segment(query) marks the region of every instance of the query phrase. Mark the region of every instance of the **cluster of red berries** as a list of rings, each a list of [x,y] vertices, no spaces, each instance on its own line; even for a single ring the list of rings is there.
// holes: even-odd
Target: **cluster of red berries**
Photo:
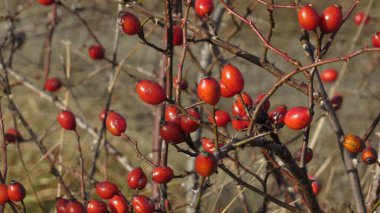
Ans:
[[[346,134],[342,143],[343,147],[349,152],[356,155],[357,154],[362,153],[362,161],[366,164],[370,165],[376,163],[377,161],[378,156],[377,152],[373,147],[369,146],[365,147],[364,143],[360,137],[352,134]]]
[[[304,30],[311,31],[315,30],[319,27],[322,33],[326,34],[334,32],[339,29],[340,26],[342,22],[342,15],[341,6],[335,4],[328,7],[323,11],[321,15],[319,15],[315,9],[310,5],[306,5],[301,8],[300,9],[298,13],[298,20],[300,25]]]
[[[5,183],[0,183],[0,205],[3,205],[10,201],[14,202],[18,202],[23,201],[26,195],[26,191],[23,185],[20,183],[16,181],[12,180],[9,185],[3,184]]]

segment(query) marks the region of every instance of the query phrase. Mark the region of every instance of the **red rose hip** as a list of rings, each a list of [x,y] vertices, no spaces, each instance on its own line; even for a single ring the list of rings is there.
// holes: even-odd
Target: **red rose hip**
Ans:
[[[291,129],[295,130],[299,130],[303,129],[308,126],[311,122],[312,121],[312,117],[308,109],[308,108],[301,106],[297,106],[299,107],[295,107],[287,111],[284,120],[285,125]]]
[[[159,132],[162,139],[166,141],[167,142],[171,142],[175,144],[183,143],[185,138],[184,133],[179,125],[175,123],[169,122],[165,122],[161,124]]]
[[[201,151],[201,153],[196,157],[195,162],[195,170],[200,176],[205,177],[211,176],[216,170],[217,168],[217,160],[214,155],[206,151]]]
[[[22,201],[25,197],[26,195],[26,191],[23,185],[16,181],[12,180],[10,184],[8,186],[8,191],[7,189],[8,195],[10,200],[14,202],[18,202]]]
[[[353,19],[354,19],[354,23],[357,25],[360,25],[363,21],[365,26],[366,25],[370,22],[371,18],[368,14],[368,16],[366,16],[365,12],[361,11],[357,13],[356,13]]]
[[[339,28],[342,22],[342,15],[341,6],[335,4],[330,6],[323,11],[321,16],[320,27],[321,31],[326,34],[334,32]]]
[[[377,34],[372,35],[372,43],[373,47],[380,47],[380,32],[375,33]]]
[[[120,19],[121,21],[120,25],[123,32],[124,33],[131,36],[137,34],[141,29],[141,24],[139,20],[136,16],[131,13],[127,12],[125,12],[121,15]]]
[[[23,137],[21,136],[20,132],[13,128],[8,128],[6,131],[6,132],[4,136],[6,141],[10,143],[13,143],[17,141],[19,142],[23,141]]]
[[[140,189],[138,190],[144,189],[147,184],[147,177],[143,171],[140,167],[136,167],[138,168],[135,168],[128,174],[127,179],[128,186],[132,189]]]
[[[47,91],[54,92],[59,90],[62,86],[62,84],[59,78],[53,77],[47,79],[44,85],[45,90]]]
[[[365,164],[369,165],[373,164],[377,162],[378,156],[377,151],[372,147],[367,147],[363,149],[362,154],[362,160]]]
[[[108,206],[109,206],[112,213],[128,213],[129,211],[129,207],[127,202],[123,196],[119,195],[114,195],[109,201]]]
[[[242,91],[244,88],[244,78],[239,69],[232,65],[230,64],[228,64],[224,66],[221,72],[221,81],[228,90],[232,93],[236,94],[242,92]]]
[[[89,50],[89,55],[92,59],[96,60],[100,60],[104,59],[104,55],[105,51],[103,47],[99,45],[93,45],[89,47],[88,52]]]
[[[164,102],[166,98],[166,95],[164,90],[162,86],[157,83],[153,81],[147,80],[140,80],[136,82],[136,91],[141,100],[149,104],[156,105],[160,104]]]
[[[119,136],[123,133],[124,133],[127,127],[127,124],[125,119],[119,113],[115,112],[110,112],[107,114],[106,121],[106,126],[108,130],[111,134],[115,136]]]
[[[41,5],[48,6],[54,3],[54,0],[38,0],[38,1]]]
[[[182,130],[186,133],[190,133],[195,131],[199,128],[199,124],[195,121],[190,118],[190,117],[186,115],[182,115],[181,117],[180,124]],[[191,116],[198,120],[200,120],[201,116],[197,108],[190,108],[186,110]]]
[[[215,117],[216,125],[219,126],[226,126],[231,120],[230,115],[226,112],[222,110],[216,110],[215,113]],[[208,119],[210,123],[214,124],[214,119],[212,118],[212,114],[210,114]]]
[[[205,77],[200,80],[200,81],[197,88],[197,93],[200,99],[206,103],[211,105],[215,105],[219,102],[221,95],[221,89],[219,84],[214,78],[210,77]]]
[[[320,21],[320,17],[316,11],[310,6],[308,5],[301,7],[298,13],[298,20],[299,24],[304,30],[311,31],[315,30],[319,25]]]
[[[337,78],[338,77],[338,73],[337,70],[333,69],[325,69],[327,70],[323,70],[320,75],[322,81],[328,83],[334,82]]]
[[[67,130],[75,130],[76,126],[76,122],[75,117],[73,113],[69,111],[63,110],[58,114],[57,119],[59,123],[61,126],[62,127]]]
[[[0,183],[0,205],[4,205],[6,203],[10,200],[8,194],[8,186],[6,184]]]
[[[132,200],[132,203],[133,209],[135,213],[153,213],[155,209],[155,205],[153,201],[150,198],[143,195],[137,195],[139,196],[135,196]]]
[[[107,204],[105,202],[97,200],[90,200],[87,204],[87,213],[107,213]]]
[[[111,199],[118,191],[118,187],[113,183],[108,181],[105,181],[97,183],[95,188],[97,193],[99,196],[100,197],[104,199]]]
[[[208,16],[211,14],[214,8],[214,5],[212,0],[195,0],[195,2],[194,6],[195,10],[198,15],[203,17]]]
[[[165,166],[160,166],[155,168],[154,168],[152,172],[152,180],[157,183],[162,184],[164,184],[170,182],[173,178],[174,174],[173,170],[169,167]]]

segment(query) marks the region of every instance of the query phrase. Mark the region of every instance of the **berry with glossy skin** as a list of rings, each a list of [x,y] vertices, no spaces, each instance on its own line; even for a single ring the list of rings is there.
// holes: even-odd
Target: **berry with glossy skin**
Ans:
[[[136,167],[138,168],[134,168],[127,176],[127,180],[128,186],[132,189],[140,189],[138,190],[144,189],[147,184],[147,177],[143,171],[140,167]]]
[[[179,26],[173,26],[173,44],[174,46],[178,46],[183,44],[183,29]]]
[[[362,151],[364,147],[364,144],[360,137],[359,137],[355,135],[349,134],[344,136],[343,147],[349,152],[353,154],[356,154]]]
[[[208,16],[213,12],[214,6],[213,1],[211,0],[196,0],[194,6],[196,13],[200,16],[204,17]]]
[[[200,176],[204,177],[208,177],[210,176],[216,171],[217,167],[217,160],[214,155],[206,151],[201,151],[200,155],[199,153],[195,160],[195,170]]]
[[[338,74],[337,70],[333,69],[326,69],[322,71],[320,75],[321,80],[326,83],[330,83],[335,81],[337,79],[338,75]]]
[[[357,12],[353,18],[354,19],[354,23],[357,25],[360,25],[363,21],[365,26],[366,25],[370,22],[371,18],[370,16],[366,16],[365,13],[366,12],[361,11],[359,12]]]
[[[334,109],[335,110],[339,110],[341,108],[343,101],[343,97],[341,95],[337,94],[335,94],[331,99],[330,101]]]
[[[226,126],[231,120],[230,115],[225,111],[223,110],[216,110],[215,112],[215,116],[216,126],[221,126],[219,127]],[[212,124],[214,124],[214,119],[212,118],[212,114],[210,114],[208,118],[209,122]]]
[[[220,81],[219,83],[221,88],[221,96],[225,98],[229,98],[234,96],[236,94],[227,89],[223,82]]]
[[[244,104],[248,107],[253,106],[253,101],[251,97],[248,93],[244,92],[243,92],[241,97],[239,96],[236,102],[236,105],[240,111],[245,111]]]
[[[334,32],[339,28],[342,22],[342,15],[341,6],[340,6],[336,4],[330,6],[323,11],[321,15],[320,28],[321,32],[325,33],[326,34]]]
[[[378,158],[378,155],[376,150],[372,147],[367,147],[363,149],[362,154],[362,161],[366,164],[370,165],[376,163]]]
[[[132,203],[133,209],[135,213],[153,213],[155,209],[155,206],[153,201],[148,197],[141,195],[137,195],[139,196],[135,196],[132,200]]]
[[[182,80],[180,83],[179,80],[178,76],[176,76],[173,82],[174,85],[172,86],[177,87],[179,85],[182,91],[183,90],[187,90],[188,86],[188,84],[186,80],[182,78]]]
[[[171,122],[180,125],[181,118],[179,110],[176,105],[167,105],[165,109],[165,117],[164,117],[166,122]]]
[[[75,117],[73,113],[69,111],[63,110],[58,114],[57,119],[59,123],[64,129],[69,130],[75,130],[76,126],[76,122]]]
[[[25,197],[26,195],[26,191],[23,185],[16,181],[12,180],[10,184],[8,185],[8,189],[7,191],[9,199],[14,202],[18,202],[22,201]]]
[[[202,137],[200,141],[201,141],[202,146],[204,149],[204,150],[208,152],[213,153],[215,149],[215,144],[214,140],[210,138]],[[219,148],[223,146],[223,144],[222,143],[218,143]]]
[[[119,195],[115,195],[110,199],[108,204],[112,213],[128,213],[129,211],[129,207],[127,202],[123,196]]]
[[[372,43],[373,47],[380,47],[380,32],[375,33],[377,34],[372,35]]]
[[[103,198],[104,199],[111,199],[118,191],[118,187],[113,183],[109,181],[104,181],[96,184],[96,191],[99,197]]]
[[[38,0],[38,2],[42,5],[48,6],[53,4],[54,2],[54,0]]]
[[[182,115],[181,118],[180,125],[182,130],[186,133],[190,133],[195,131],[199,128],[199,124],[195,121],[190,118],[190,117],[186,115]],[[189,114],[190,115],[198,120],[202,119],[201,118],[201,116],[197,108],[190,108],[186,110]]]
[[[75,200],[70,200],[68,203],[67,208],[67,212],[70,213],[86,213],[86,210],[83,205],[79,202]]]
[[[124,133],[127,127],[127,124],[125,119],[119,113],[115,112],[109,112],[107,115],[106,122],[106,126],[108,130],[111,134],[115,136],[119,136],[123,133]]]
[[[260,93],[262,94],[258,95],[254,101],[254,105],[258,105],[264,97],[265,95],[265,93]],[[267,100],[266,100],[262,107],[262,108],[264,111],[268,111],[270,107],[270,103],[269,99]]]
[[[310,180],[313,193],[316,195],[318,194],[321,188],[321,183],[316,177],[309,175],[309,180]]]
[[[307,147],[308,148],[304,151],[306,151],[305,160],[305,164],[306,164],[312,160],[313,156],[313,152],[311,148]],[[301,161],[302,155],[302,148],[298,148],[294,153],[294,160],[299,161]]]
[[[171,142],[175,144],[178,144],[184,142],[185,138],[184,133],[179,125],[175,123],[169,122],[165,122],[161,124],[159,132],[162,139],[166,141],[167,142]]]
[[[87,204],[87,213],[107,213],[107,204],[105,202],[97,200],[90,200]]]
[[[234,116],[236,117],[232,119],[232,125],[233,129],[235,129],[237,131],[242,132],[246,130],[249,126],[250,125],[250,121],[246,118],[242,118],[239,116]]]
[[[174,174],[173,170],[169,167],[165,166],[160,166],[155,168],[154,168],[152,172],[152,180],[157,183],[162,184],[164,184],[170,182],[173,178]]]
[[[57,213],[64,213],[68,212],[67,210],[67,206],[69,202],[69,200],[61,197],[57,197],[56,199],[56,203],[55,205]]]
[[[164,90],[162,86],[157,83],[153,81],[147,80],[138,80],[135,85],[136,87],[136,91],[141,100],[149,104],[156,105],[160,104],[164,102],[166,98],[166,95]]]
[[[299,130],[303,129],[308,126],[311,122],[312,121],[312,117],[308,109],[308,108],[301,106],[297,106],[299,107],[295,107],[287,111],[286,116],[285,114],[284,122],[287,127],[294,130]]]
[[[47,91],[54,92],[59,90],[62,86],[62,84],[59,78],[53,77],[47,79],[44,85],[45,90]]]
[[[268,116],[272,123],[277,124],[279,126],[285,125],[284,124],[284,118],[287,112],[287,107],[285,105],[281,105],[268,113]]]
[[[23,137],[21,135],[16,129],[12,128],[8,128],[6,131],[4,136],[6,141],[10,143],[13,143],[17,141],[19,142],[23,141]]]
[[[206,103],[211,105],[215,105],[219,102],[221,95],[221,89],[219,84],[214,78],[210,77],[203,77],[200,81],[197,88],[197,93],[200,99]]]
[[[224,66],[221,72],[221,81],[229,92],[236,94],[242,92],[242,91],[244,88],[244,78],[239,69],[234,66],[230,64],[228,64]]]
[[[95,60],[100,60],[104,59],[104,57],[105,51],[103,47],[99,45],[94,45],[90,46],[88,50],[89,54],[90,57]]]
[[[133,14],[128,12],[124,12],[120,17],[121,22],[120,25],[123,32],[124,33],[131,36],[136,34],[142,29],[141,24],[138,18],[134,15]]]
[[[4,205],[6,203],[10,200],[8,194],[8,186],[6,184],[0,183],[0,205]]]
[[[311,6],[308,5],[301,7],[298,13],[298,20],[300,27],[304,29],[304,30],[311,31],[315,30],[319,25],[320,23],[320,17],[318,14]]]

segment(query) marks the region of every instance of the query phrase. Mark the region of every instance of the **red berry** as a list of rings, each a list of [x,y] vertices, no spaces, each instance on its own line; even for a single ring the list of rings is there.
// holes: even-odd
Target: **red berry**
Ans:
[[[196,13],[200,16],[204,17],[209,16],[212,12],[214,8],[214,5],[212,0],[196,0],[194,6]]]
[[[380,47],[380,32],[375,33],[377,34],[372,35],[372,45],[375,47]]]
[[[364,146],[364,144],[360,137],[357,136],[352,134],[348,134],[344,136],[343,147],[349,152],[353,154],[357,154],[363,150]]]
[[[217,167],[217,160],[214,155],[206,151],[201,151],[201,153],[196,157],[195,162],[195,171],[201,176],[206,177],[210,176],[216,171]]]
[[[231,92],[235,94],[239,93],[243,90],[244,86],[244,78],[239,69],[234,66],[230,64],[224,66],[221,72],[221,81],[227,89]]]
[[[245,110],[244,104],[245,104],[248,107],[253,105],[253,101],[250,95],[245,92],[243,92],[242,94],[242,98],[241,100],[240,95],[238,98],[236,102],[236,105],[240,111],[245,111]],[[244,103],[243,105],[243,101]]]
[[[75,200],[70,200],[68,203],[67,208],[66,206],[67,210],[67,213],[86,213],[86,210],[81,203]]]
[[[69,130],[75,130],[76,126],[76,122],[75,117],[73,113],[69,111],[63,110],[58,114],[57,119],[59,123],[64,129]]]
[[[341,6],[335,4],[330,6],[323,11],[321,15],[320,28],[322,32],[326,34],[334,32],[339,28],[342,22],[342,15]]]
[[[113,183],[108,181],[104,181],[96,184],[96,191],[99,196],[100,197],[104,199],[109,199],[113,197],[118,191],[118,187]]]
[[[107,204],[105,202],[96,200],[90,200],[87,205],[87,213],[107,213]]]
[[[179,125],[175,123],[169,122],[164,122],[160,127],[160,134],[161,138],[167,142],[171,142],[175,144],[181,143],[185,141],[184,133]]]
[[[284,122],[288,128],[289,127],[291,129],[298,130],[302,129],[306,127],[311,123],[312,119],[312,117],[308,109],[308,108],[301,106],[297,106],[299,107],[295,107],[287,111],[286,116],[285,114]]]
[[[152,180],[157,183],[162,184],[164,184],[170,182],[173,178],[174,174],[173,170],[169,167],[165,166],[160,166],[155,168],[154,168],[152,172]]]
[[[216,125],[219,126],[226,126],[231,120],[230,115],[226,112],[222,110],[216,110],[215,113],[215,117]],[[214,124],[214,119],[212,118],[212,114],[210,114],[208,119],[210,123]]]
[[[366,16],[365,12],[361,11],[357,13],[356,13],[353,19],[354,19],[354,23],[357,25],[360,25],[364,20],[364,25],[366,25],[370,22],[371,18],[368,14],[368,16]]]
[[[200,80],[200,81],[197,88],[197,92],[200,99],[206,103],[211,105],[215,105],[219,102],[221,95],[221,89],[219,84],[214,78],[210,77],[205,77]]]
[[[180,125],[182,130],[186,133],[190,133],[195,131],[199,128],[199,124],[195,121],[190,118],[190,117],[186,115],[182,115]],[[190,108],[186,110],[190,115],[198,120],[202,119],[201,118],[201,116],[197,108]]]
[[[283,125],[284,123],[284,118],[287,112],[287,107],[283,105],[276,108],[268,113],[269,118],[272,122],[273,123],[279,125]]]
[[[62,84],[59,78],[53,77],[52,78],[48,78],[45,83],[44,86],[45,90],[48,91],[53,92],[57,91],[61,88]]]
[[[139,196],[135,196],[132,200],[132,203],[133,209],[135,213],[153,213],[155,209],[155,206],[153,201],[148,197],[141,195],[137,195]]]
[[[215,144],[214,140],[210,138],[202,137],[200,141],[201,141],[202,146],[204,149],[204,150],[208,152],[213,153],[215,149]],[[222,143],[218,143],[219,148],[223,146],[223,144]]]
[[[139,20],[136,16],[131,13],[127,12],[125,12],[121,15],[120,19],[121,21],[120,25],[123,32],[124,33],[131,36],[137,34],[141,29],[141,24]]]
[[[46,6],[50,5],[54,3],[54,0],[38,0],[38,1],[41,5],[45,5]]]
[[[225,98],[229,98],[234,96],[236,94],[227,89],[223,82],[220,81],[219,83],[221,88],[221,96]]]
[[[320,21],[320,17],[316,11],[310,6],[308,5],[301,7],[298,13],[298,20],[299,24],[304,30],[311,31],[315,30],[319,25]]]
[[[113,112],[113,110],[109,110],[109,111],[107,114],[106,109],[103,109],[99,115],[99,118],[102,122],[106,117],[106,115],[110,112]]]
[[[136,82],[136,90],[138,95],[142,101],[149,104],[156,105],[160,104],[165,101],[166,97],[165,91],[164,90],[162,86],[157,83],[153,81],[147,80],[140,80]]]
[[[56,205],[55,205],[57,213],[64,213],[68,212],[67,210],[67,206],[69,202],[70,201],[64,198],[58,197],[56,199]]]
[[[343,97],[341,95],[337,94],[335,94],[331,99],[330,101],[334,109],[335,110],[339,110],[343,103]]]
[[[12,128],[8,128],[4,136],[6,141],[10,143],[12,143],[17,141],[19,142],[23,141],[23,139],[21,135],[16,129]]]
[[[175,46],[182,45],[183,43],[183,29],[179,26],[173,26],[173,38],[172,36],[173,41],[173,45]]]
[[[105,51],[103,47],[99,45],[93,45],[87,50],[89,51],[89,55],[92,59],[96,60],[100,60],[104,59],[104,55]]]
[[[132,189],[140,189],[138,190],[144,189],[147,184],[147,177],[143,171],[140,167],[136,167],[138,168],[134,168],[127,176],[127,180],[128,186]]]
[[[264,97],[265,95],[264,93],[260,93],[262,94],[258,95],[254,101],[254,104],[257,105],[259,104]],[[268,101],[267,99],[263,105],[262,109],[265,111],[269,111],[268,110],[270,107],[270,103],[269,98]]]
[[[7,189],[9,199],[14,202],[18,202],[22,201],[25,197],[26,195],[26,191],[23,185],[16,181],[12,180],[10,184],[8,186],[8,191]]]
[[[306,164],[311,161],[313,157],[313,153],[312,149],[308,147],[305,151],[306,151],[305,158],[305,164]],[[294,153],[294,160],[299,161],[301,161],[302,155],[302,148],[298,148]]]
[[[313,193],[316,195],[318,194],[321,188],[321,183],[316,177],[309,175],[309,180],[311,181],[311,185]]]
[[[378,155],[376,150],[372,147],[367,147],[363,149],[362,154],[362,161],[366,164],[370,165],[376,163],[378,158]]]
[[[126,130],[127,126],[126,120],[120,114],[116,112],[109,112],[107,115],[106,122],[106,126],[108,130],[112,135],[116,136],[120,136]]]
[[[320,75],[322,81],[327,83],[328,81],[328,83],[333,82],[337,79],[338,75],[338,74],[337,70],[333,69],[325,69],[327,70],[323,70]]]
[[[128,213],[129,211],[129,207],[127,202],[123,196],[119,195],[115,195],[109,200],[109,204],[108,204],[112,212],[113,213]]]
[[[180,115],[179,111],[177,107],[178,106],[172,105],[167,105],[165,109],[165,121],[174,123],[180,125],[181,118]]]
[[[9,201],[8,190],[8,186],[6,184],[0,183],[0,205],[3,205]]]
[[[188,88],[188,84],[186,80],[182,78],[182,80],[183,81],[179,82],[178,76],[176,76],[173,82],[174,85],[172,86],[177,87],[179,85],[181,89],[182,90],[186,90]]]
[[[244,119],[239,116],[237,116],[233,119],[232,120],[232,125],[233,129],[235,129],[237,131],[242,132],[246,130],[249,126],[250,125],[250,121],[248,119]]]

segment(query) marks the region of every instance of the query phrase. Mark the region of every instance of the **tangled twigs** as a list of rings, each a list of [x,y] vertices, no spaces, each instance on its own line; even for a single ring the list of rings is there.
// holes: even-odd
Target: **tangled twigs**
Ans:
[[[157,167],[157,165],[156,165],[142,154],[139,149],[138,146],[138,145],[137,141],[132,141],[129,136],[123,133],[122,136],[123,140],[124,139],[132,145],[136,152],[139,158],[143,160],[148,164],[154,168],[155,167]]]

